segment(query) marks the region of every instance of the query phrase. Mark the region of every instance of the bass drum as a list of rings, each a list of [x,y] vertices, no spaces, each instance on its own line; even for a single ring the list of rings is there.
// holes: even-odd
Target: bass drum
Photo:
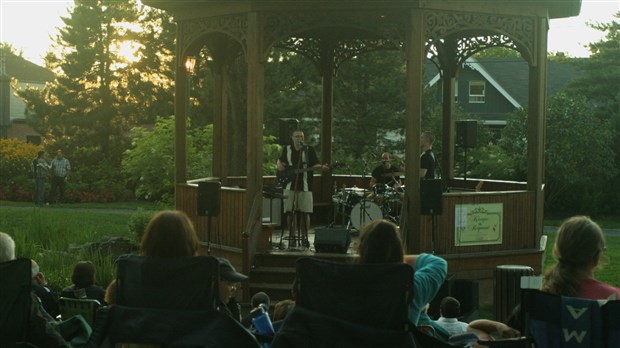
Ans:
[[[350,221],[353,227],[359,231],[362,226],[367,223],[374,220],[378,220],[383,218],[383,214],[380,206],[373,202],[369,201],[362,201],[354,205],[351,211],[350,217]]]

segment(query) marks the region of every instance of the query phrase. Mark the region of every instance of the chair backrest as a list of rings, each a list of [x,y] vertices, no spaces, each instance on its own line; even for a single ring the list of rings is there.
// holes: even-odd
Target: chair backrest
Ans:
[[[82,315],[88,324],[92,326],[94,319],[96,310],[101,306],[100,302],[98,300],[90,299],[78,299],[63,297],[59,298],[59,306],[62,320],[66,320],[76,315]]]
[[[522,295],[522,305],[526,334],[534,339],[537,346],[553,348],[558,347],[603,347],[601,301],[555,295],[532,289],[524,289]]]
[[[25,341],[30,314],[31,298],[31,261],[25,258],[21,258],[0,264],[0,346],[8,345],[16,342]]]
[[[312,258],[300,258],[296,264],[296,305],[329,316],[360,325],[392,330],[406,330],[408,326],[408,307],[413,295],[413,269],[408,265],[399,263],[381,264],[348,264],[328,261]]]
[[[216,300],[219,296],[219,269],[218,260],[211,256],[201,256],[170,258],[159,258],[130,255],[121,257],[117,261],[117,304],[133,307],[185,310],[214,310],[216,306]]]
[[[602,307],[603,315],[603,331],[605,339],[606,348],[620,347],[620,300],[614,300],[608,302]]]

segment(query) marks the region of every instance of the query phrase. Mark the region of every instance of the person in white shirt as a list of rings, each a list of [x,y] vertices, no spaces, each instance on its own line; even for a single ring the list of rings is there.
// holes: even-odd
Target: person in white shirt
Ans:
[[[460,302],[455,298],[449,296],[442,299],[440,306],[440,318],[434,322],[441,326],[452,336],[458,334],[462,334],[467,332],[468,324],[457,320],[460,315]]]

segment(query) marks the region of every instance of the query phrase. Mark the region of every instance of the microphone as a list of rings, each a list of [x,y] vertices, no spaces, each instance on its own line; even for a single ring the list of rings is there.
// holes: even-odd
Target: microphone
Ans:
[[[306,148],[307,146],[302,139],[301,141],[300,139],[300,147],[302,148]]]

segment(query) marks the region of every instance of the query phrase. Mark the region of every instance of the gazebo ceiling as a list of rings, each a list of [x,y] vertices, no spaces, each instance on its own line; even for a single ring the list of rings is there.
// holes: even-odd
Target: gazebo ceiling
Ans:
[[[339,10],[350,11],[386,9],[419,9],[457,10],[462,9],[477,12],[484,12],[529,15],[535,13],[542,14],[546,12],[549,19],[564,18],[579,15],[581,7],[581,0],[470,0],[466,1],[452,0],[387,0],[383,1],[373,0],[233,0],[143,0],[144,4],[167,11],[175,15],[178,20],[199,17],[206,17],[249,12],[308,11],[335,11]]]

